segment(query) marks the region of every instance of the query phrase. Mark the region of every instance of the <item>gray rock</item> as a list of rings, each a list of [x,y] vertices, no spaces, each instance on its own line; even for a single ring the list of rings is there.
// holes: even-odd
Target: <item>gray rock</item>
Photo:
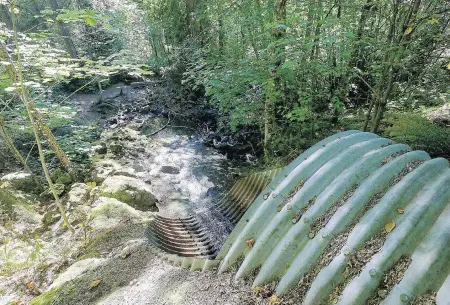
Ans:
[[[89,194],[92,188],[87,185],[88,184],[80,183],[76,183],[72,185],[71,189],[68,194],[68,203],[72,206],[82,205],[86,203],[87,202],[89,198]]]
[[[434,123],[449,125],[450,123],[450,103],[448,103],[437,109],[427,114],[427,118]]]
[[[18,190],[24,191],[25,192],[38,193],[42,190],[42,186],[34,175],[24,172],[14,172],[4,176],[0,179],[2,183],[6,185],[7,188],[12,188]]]
[[[101,197],[93,204],[95,205],[90,214],[91,219],[89,223],[90,228],[96,231],[103,230],[109,230],[121,226],[125,223],[146,223],[153,219],[153,212],[143,212],[137,210],[125,203],[114,198]]]
[[[177,168],[173,166],[162,166],[160,170],[162,173],[171,174],[178,174],[180,173],[180,169]]]
[[[95,153],[103,155],[107,153],[107,146],[104,142],[100,142],[99,144],[98,142],[98,145],[93,146],[93,149]]]
[[[117,142],[112,142],[109,146],[109,148],[110,152],[114,155],[119,156],[123,154],[123,145]]]
[[[107,177],[111,176],[117,172],[122,169],[121,165],[117,162],[113,160],[107,159],[94,163],[94,168],[92,172],[92,179],[98,184],[102,183]]]
[[[64,284],[81,276],[90,270],[94,269],[101,264],[105,260],[97,258],[89,258],[77,262],[70,266],[66,271],[59,275],[57,279],[53,282],[49,289],[58,288],[64,285]]]
[[[109,177],[103,182],[102,189],[102,195],[108,197],[115,198],[123,202],[127,203],[133,207],[139,210],[145,211],[156,210],[156,200],[155,196],[151,192],[151,190],[147,184],[141,180],[134,178],[126,176],[112,176],[114,177]]]

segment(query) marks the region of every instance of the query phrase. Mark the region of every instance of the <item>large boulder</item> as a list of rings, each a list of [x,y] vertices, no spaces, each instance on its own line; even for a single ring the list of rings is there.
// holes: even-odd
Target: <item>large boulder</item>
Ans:
[[[113,176],[106,178],[101,187],[103,197],[104,196],[114,198],[126,203],[136,209],[143,211],[157,211],[156,204],[157,200],[146,183],[141,180],[132,177],[124,176]]]
[[[450,125],[450,103],[447,103],[441,107],[427,114],[427,118],[434,123],[436,123],[446,125]]]
[[[127,223],[143,223],[149,221],[153,218],[153,213],[138,211],[127,204],[114,198],[101,197],[94,203],[95,207],[91,210],[89,226],[95,231],[115,228]]]
[[[32,193],[38,193],[42,190],[42,186],[37,178],[33,175],[29,173],[23,172],[13,172],[0,178],[1,184],[5,187]]]

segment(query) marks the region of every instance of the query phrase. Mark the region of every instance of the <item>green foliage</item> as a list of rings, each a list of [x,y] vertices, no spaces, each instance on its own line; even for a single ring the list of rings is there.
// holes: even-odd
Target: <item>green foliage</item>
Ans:
[[[369,4],[364,0],[342,4],[334,1],[268,1],[237,2],[222,0],[213,2],[184,0],[186,1],[151,1],[144,4],[152,31],[151,39],[154,52],[153,63],[169,65],[171,70],[184,72],[183,83],[194,90],[205,91],[212,105],[220,111],[219,127],[237,133],[249,127],[257,127],[264,133],[265,106],[269,103],[274,104],[275,124],[270,127],[274,141],[281,142],[274,138],[288,138],[294,129],[300,137],[308,137],[312,142],[317,134],[326,133],[322,128],[333,128],[328,122],[338,123],[343,113],[363,107],[367,109],[371,101],[381,105],[379,112],[383,114],[384,110],[410,111],[419,107],[441,105],[448,97],[448,61],[441,57],[450,44],[450,39],[445,35],[449,18],[442,13],[449,7],[441,1],[416,6],[411,2],[396,2],[382,1]],[[376,130],[381,117],[372,113],[368,118],[369,125]],[[287,145],[279,143],[274,149],[282,154],[288,154]],[[260,147],[261,143],[253,143]]]
[[[399,114],[389,117],[387,121],[390,125],[385,132],[387,136],[401,143],[409,144],[412,148],[426,151],[433,156],[442,156],[450,159],[450,129],[432,123],[425,118],[418,114],[405,113],[403,114]]]

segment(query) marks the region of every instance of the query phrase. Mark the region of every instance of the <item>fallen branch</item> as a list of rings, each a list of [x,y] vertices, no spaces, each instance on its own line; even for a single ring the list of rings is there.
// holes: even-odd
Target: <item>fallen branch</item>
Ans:
[[[151,136],[155,135],[166,128],[169,124],[171,120],[171,119],[169,114],[168,122],[162,127],[154,132],[148,135]]]

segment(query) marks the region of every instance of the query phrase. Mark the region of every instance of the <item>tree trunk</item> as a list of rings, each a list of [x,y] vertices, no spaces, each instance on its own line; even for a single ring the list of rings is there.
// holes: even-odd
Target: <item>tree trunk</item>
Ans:
[[[33,120],[37,125],[39,129],[47,139],[51,147],[60,161],[63,167],[70,171],[72,168],[70,160],[61,148],[49,127],[45,123],[43,118],[36,108],[35,104],[29,96],[28,90],[25,87],[20,95],[27,100],[27,106],[30,110],[30,114],[33,116]],[[5,45],[2,43],[0,43],[0,60],[11,62],[11,65],[5,66],[8,74],[11,79],[14,83],[18,83],[19,79],[17,70],[12,64],[11,58],[10,58]]]
[[[24,168],[27,172],[31,173],[31,171],[27,164],[25,159],[24,159],[19,151],[14,144],[14,143],[7,130],[5,124],[4,119],[0,114],[0,134],[3,138],[8,148],[15,157]]]
[[[71,58],[77,58],[78,56],[75,46],[71,37],[71,35],[67,27],[64,23],[60,21],[56,21],[60,34],[62,37],[64,41],[64,43],[66,47],[67,52],[69,53]],[[52,9],[55,13],[56,14],[59,8],[58,4],[56,0],[49,0],[50,5]]]
[[[273,156],[272,135],[276,122],[276,110],[277,100],[279,100],[278,93],[281,92],[281,81],[277,71],[284,60],[284,47],[280,46],[275,43],[274,54],[275,52],[275,62],[271,74],[268,88],[267,88],[265,104],[264,137],[264,153],[265,161],[268,162]],[[277,25],[272,30],[272,34],[275,41],[282,39],[285,35],[286,29],[285,25],[283,24],[286,17],[286,10],[287,0],[277,0],[275,4],[275,16]]]

